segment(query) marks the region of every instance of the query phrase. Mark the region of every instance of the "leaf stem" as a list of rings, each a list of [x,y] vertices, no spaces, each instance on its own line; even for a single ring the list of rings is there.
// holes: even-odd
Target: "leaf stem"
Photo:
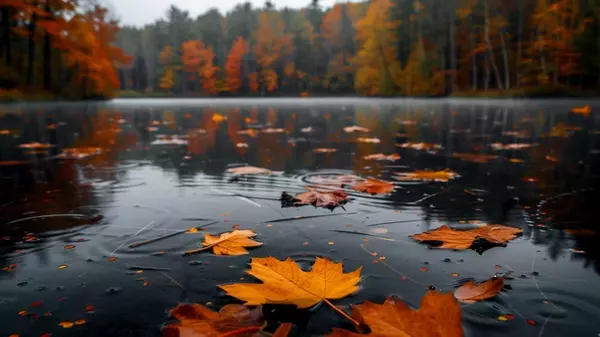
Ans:
[[[347,319],[351,321],[355,326],[360,326],[360,323],[351,317],[342,310],[334,305],[328,300],[327,299],[323,299],[324,302],[330,306],[330,307],[343,316]]]
[[[262,329],[262,326],[251,326],[249,327],[243,328],[236,330],[232,331],[219,335],[219,337],[227,337],[232,336],[246,332],[254,331],[258,331]]]
[[[217,244],[212,244],[201,248],[186,251],[183,255],[185,256],[194,254],[208,249],[211,248]]]

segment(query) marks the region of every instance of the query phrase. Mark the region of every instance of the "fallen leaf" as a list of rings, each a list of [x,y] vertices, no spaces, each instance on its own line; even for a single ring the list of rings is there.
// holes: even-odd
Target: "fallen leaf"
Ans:
[[[350,186],[354,190],[359,192],[368,193],[373,195],[380,194],[389,194],[393,192],[394,188],[394,184],[390,182],[385,181],[376,179],[367,179],[362,181],[359,181]]]
[[[266,128],[261,131],[261,132],[267,134],[277,134],[286,133],[286,130],[282,128]]]
[[[367,138],[363,137],[359,137],[358,139],[357,137],[357,142],[366,143],[379,143],[381,142],[380,139],[376,138],[377,137]]]
[[[487,163],[491,160],[497,159],[498,157],[499,156],[484,154],[486,153],[456,153],[456,152],[452,154],[452,158],[456,158],[466,162],[479,163]]]
[[[219,113],[214,113],[211,118],[212,121],[219,123],[227,119],[228,118]]]
[[[395,144],[396,147],[405,148],[422,151],[432,151],[439,150],[443,148],[442,146],[438,144],[425,143],[421,143],[405,142],[407,143]]]
[[[64,264],[62,264],[57,267],[60,269],[65,269],[69,266],[65,264]]]
[[[461,321],[461,310],[458,303],[450,293],[444,294],[430,290],[423,296],[419,310],[414,310],[401,300],[394,297],[386,298],[384,304],[378,304],[367,301],[352,307],[352,316],[362,324],[369,326],[370,334],[360,334],[337,328],[328,336],[333,337],[368,336],[375,337],[463,337],[463,331]]]
[[[588,117],[590,114],[591,110],[590,106],[586,104],[585,106],[581,107],[574,107],[571,109],[571,113],[578,114],[583,115],[581,116]]]
[[[261,246],[262,243],[253,240],[250,238],[256,236],[255,232],[251,230],[237,230],[237,229],[230,232],[226,232],[217,237],[209,234],[205,234],[204,237],[203,247],[199,249],[187,251],[186,254],[187,255],[212,248],[214,255],[240,255],[249,254],[245,247],[254,247]]]
[[[78,320],[77,320],[73,323],[76,325],[81,325],[86,324],[86,320],[82,319]]]
[[[349,133],[360,132],[362,132],[367,133],[365,132],[370,132],[370,129],[364,127],[356,126],[349,126],[343,128],[344,132]]]
[[[394,176],[399,180],[406,181],[431,181],[446,182],[459,176],[458,174],[448,169],[439,171],[427,171],[403,172],[394,172]]]
[[[473,229],[467,230],[455,230],[444,225],[436,229],[411,236],[415,240],[426,243],[437,242],[443,243],[435,248],[456,249],[468,249],[474,246],[475,242],[479,240],[484,240],[491,245],[500,245],[513,239],[523,231],[521,229],[500,225],[487,225]]]
[[[511,163],[516,163],[514,164],[523,163],[524,161],[524,160],[517,158],[510,158],[507,160]]]
[[[333,153],[337,151],[337,149],[333,148],[317,148],[312,150],[314,151],[312,152],[319,153]]]
[[[56,157],[63,158],[71,158],[82,159],[90,156],[102,154],[103,149],[99,147],[85,147],[83,148],[65,148],[61,149],[63,152]]]
[[[269,175],[273,173],[272,171],[264,168],[255,167],[251,166],[244,166],[242,167],[237,167],[228,169],[227,172],[231,173],[235,176],[244,175]]]
[[[305,133],[310,133],[314,131],[314,130],[310,125],[309,127],[301,128],[300,132]]]
[[[240,333],[235,333],[236,337],[250,336],[255,332],[261,329],[264,319],[262,315],[262,308],[258,307],[252,310],[242,305],[236,304],[225,305],[218,313],[200,304],[180,304],[169,311],[170,315],[177,319],[180,322],[168,324],[161,329],[161,336],[166,337],[172,337],[176,336],[185,337],[202,337],[232,335],[239,330]]]
[[[280,199],[283,207],[310,205],[317,207],[327,208],[332,210],[339,206],[343,205],[349,201],[348,197],[349,195],[345,192],[340,190],[328,191],[321,191],[305,186],[308,192],[297,193],[294,197],[283,191]]]
[[[504,286],[504,277],[492,277],[484,282],[476,284],[472,279],[455,290],[454,295],[457,300],[461,302],[470,304],[496,296],[501,290]]]
[[[379,154],[375,154],[364,156],[363,157],[364,160],[368,160],[385,161],[395,161],[400,159],[399,155],[395,153],[394,154],[386,155],[382,153],[377,153]]]
[[[74,326],[74,323],[69,321],[63,321],[58,324],[60,327],[61,325],[61,327],[66,329],[71,328]]]
[[[19,148],[25,149],[36,150],[45,150],[54,147],[54,145],[46,143],[32,142],[33,143],[27,143],[21,144],[20,143]]]
[[[358,284],[361,278],[361,267],[350,273],[344,273],[342,263],[336,263],[324,258],[317,257],[310,271],[303,271],[296,262],[288,257],[284,262],[272,257],[265,258],[251,258],[250,269],[245,272],[264,282],[262,284],[246,283],[219,285],[228,295],[244,301],[246,305],[273,304],[292,304],[300,308],[307,308],[313,306],[322,301],[355,324],[359,324],[340,309],[333,305],[329,300],[343,298],[353,293],[359,289]]]
[[[238,148],[248,148],[248,144],[246,143],[237,143],[236,146]]]
[[[256,137],[260,132],[259,130],[253,129],[249,129],[247,130],[241,130],[237,131],[237,134],[243,135],[247,135],[251,137]]]
[[[490,147],[495,150],[518,150],[535,147],[539,145],[538,144],[532,143],[511,143],[507,144],[499,143],[494,143],[490,144]]]

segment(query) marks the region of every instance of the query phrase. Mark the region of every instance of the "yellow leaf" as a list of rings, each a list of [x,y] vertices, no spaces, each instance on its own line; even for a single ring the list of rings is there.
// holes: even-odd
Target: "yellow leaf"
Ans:
[[[219,237],[206,234],[204,238],[203,247],[199,249],[187,251],[185,255],[188,255],[212,248],[215,255],[243,255],[249,253],[244,247],[254,247],[262,245],[262,243],[255,241],[249,238],[256,236],[255,232],[251,230],[237,230],[237,229],[230,232],[222,233]]]
[[[244,301],[249,305],[256,305],[269,303],[274,304],[295,304],[299,308],[307,308],[324,301],[331,305],[329,299],[340,299],[353,293],[359,289],[357,285],[360,280],[361,267],[350,273],[343,273],[342,263],[336,263],[324,258],[317,257],[311,271],[302,271],[296,262],[289,258],[284,261],[280,261],[273,257],[266,258],[253,258],[250,264],[251,269],[247,273],[261,280],[263,284],[243,283],[224,285],[219,285],[227,294]]]

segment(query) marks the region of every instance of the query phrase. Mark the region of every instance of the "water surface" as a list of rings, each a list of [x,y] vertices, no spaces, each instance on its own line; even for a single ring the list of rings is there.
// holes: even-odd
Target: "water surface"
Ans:
[[[216,284],[253,281],[244,272],[251,257],[291,258],[308,268],[318,255],[343,262],[346,272],[363,266],[360,292],[334,303],[343,308],[366,300],[382,302],[385,296],[396,295],[415,308],[429,286],[449,292],[468,279],[483,281],[497,273],[512,272],[505,289],[493,299],[461,307],[466,336],[596,336],[600,331],[599,235],[593,218],[600,168],[600,102],[564,101],[372,100],[350,99],[218,100],[120,100],[102,103],[0,105],[0,268],[0,335],[40,336],[46,333],[61,336],[159,336],[161,326],[169,320],[167,310],[180,302],[200,302],[216,310],[228,303],[240,303],[217,289]],[[345,173],[394,181],[393,194],[373,196],[348,190],[353,200],[342,208],[280,207],[281,192],[300,193],[306,187]],[[484,252],[437,250],[414,241],[408,236],[446,224],[459,229],[489,223],[523,228],[523,235],[507,244]],[[256,230],[263,246],[251,250],[249,256],[216,256],[208,252],[185,257],[181,253],[199,246],[203,232],[182,234],[133,249],[130,244],[203,224],[211,235],[231,230],[235,226]],[[301,336],[326,334],[333,327],[353,327],[326,305],[303,311],[276,306],[266,312],[268,322],[294,321]],[[450,169],[461,176],[447,182],[407,182],[394,179],[394,173]],[[226,169],[241,165],[264,167],[282,173],[233,179]],[[362,158],[377,153],[400,155],[396,161],[375,161]],[[82,156],[64,155],[65,148],[98,148]],[[371,129],[364,133],[345,133],[343,128],[354,125]],[[569,111],[590,104],[589,117]],[[136,265],[166,269],[136,273]],[[83,323],[66,330],[58,325],[62,321]],[[45,149],[22,147],[33,142],[48,144]],[[328,154],[313,151],[320,148],[336,149]],[[508,314],[516,317],[505,322],[497,318]],[[377,138],[378,142],[362,142],[358,138]],[[405,144],[430,144],[412,147]]]

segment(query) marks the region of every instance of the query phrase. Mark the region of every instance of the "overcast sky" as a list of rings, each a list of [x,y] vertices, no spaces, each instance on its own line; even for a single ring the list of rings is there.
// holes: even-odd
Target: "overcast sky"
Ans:
[[[115,10],[123,25],[136,25],[140,26],[145,24],[154,22],[158,18],[164,17],[166,11],[171,4],[183,9],[189,11],[191,16],[195,18],[198,15],[213,7],[219,9],[222,14],[233,8],[236,4],[244,2],[243,0],[108,0],[111,4],[111,9]],[[296,8],[306,6],[312,0],[270,0],[274,4],[276,8],[282,8],[286,6]],[[328,7],[341,0],[320,0],[321,6]],[[255,7],[262,7],[266,0],[248,0]]]

